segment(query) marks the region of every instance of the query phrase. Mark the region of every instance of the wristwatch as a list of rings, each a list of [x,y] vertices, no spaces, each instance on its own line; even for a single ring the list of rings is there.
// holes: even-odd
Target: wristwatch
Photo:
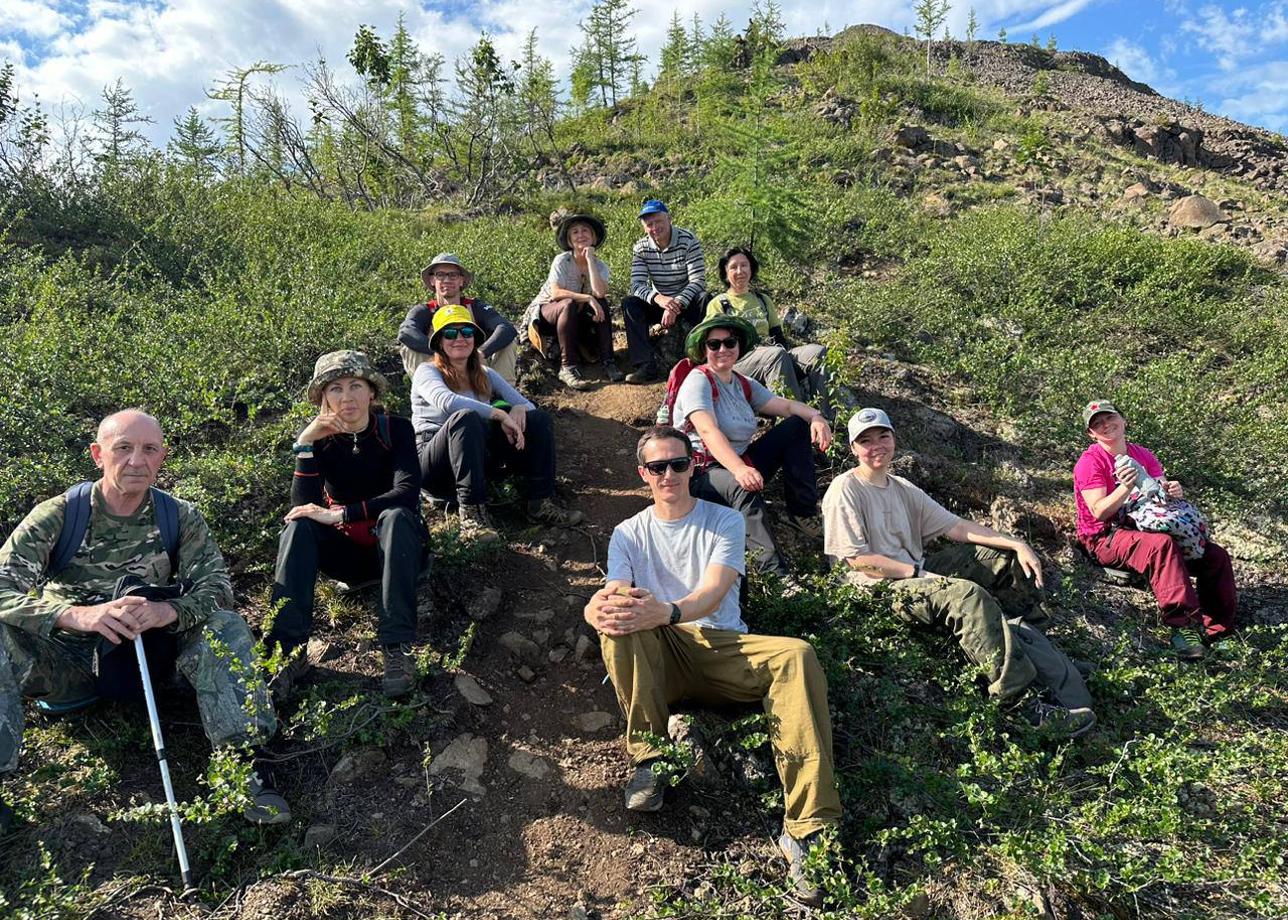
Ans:
[[[671,605],[671,611],[669,625],[673,626],[678,624],[681,620],[682,614],[681,608],[678,604],[673,602]]]

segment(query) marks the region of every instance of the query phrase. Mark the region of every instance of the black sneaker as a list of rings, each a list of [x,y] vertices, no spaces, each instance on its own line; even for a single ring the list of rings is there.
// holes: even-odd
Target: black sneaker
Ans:
[[[256,757],[253,762],[253,770],[248,786],[248,794],[252,802],[243,812],[244,819],[253,825],[274,825],[288,823],[292,817],[290,808],[284,797],[277,790],[271,764],[262,757]]]
[[[400,698],[410,693],[415,685],[415,668],[411,644],[397,644],[383,647],[384,670],[382,680],[382,691],[385,696],[391,698]]]
[[[628,810],[644,812],[657,812],[663,807],[666,782],[652,771],[653,760],[637,766],[624,790],[625,806]]]
[[[1200,630],[1196,626],[1172,627],[1170,643],[1178,658],[1183,661],[1201,661],[1206,655],[1206,649],[1203,643]]]
[[[655,362],[651,362],[637,367],[625,376],[625,382],[632,384],[646,384],[658,380],[660,376],[658,368]]]
[[[603,373],[610,382],[619,383],[625,379],[625,375],[613,360],[609,360],[602,363]]]
[[[1089,707],[1069,708],[1045,701],[1036,696],[1032,696],[1018,707],[1020,715],[1032,726],[1060,738],[1073,739],[1085,734],[1093,728],[1097,720],[1095,714]]]
[[[278,673],[271,678],[268,686],[275,705],[279,706],[293,699],[311,670],[311,665],[308,659],[306,646],[301,645],[294,650],[288,661]]]

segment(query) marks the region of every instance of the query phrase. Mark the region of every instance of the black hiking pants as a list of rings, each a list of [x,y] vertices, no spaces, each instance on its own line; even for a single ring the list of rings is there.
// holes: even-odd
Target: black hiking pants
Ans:
[[[555,454],[552,419],[542,409],[531,409],[526,414],[523,451],[516,449],[508,440],[499,422],[485,420],[473,410],[462,410],[453,414],[434,434],[420,442],[419,453],[422,475],[422,488],[437,498],[473,505],[486,504],[486,478],[500,479],[512,474],[522,475],[524,495],[531,502],[553,496],[555,489]]]
[[[417,620],[416,585],[422,565],[427,563],[427,536],[424,524],[416,512],[400,506],[380,513],[376,529],[377,545],[362,546],[334,527],[305,518],[289,521],[280,535],[272,602],[283,602],[265,639],[267,644],[279,643],[288,651],[306,642],[312,630],[316,583],[319,572],[350,584],[379,578],[382,586],[377,639],[382,646],[411,643],[415,640]]]
[[[779,470],[783,471],[787,512],[797,516],[811,516],[817,512],[818,491],[808,424],[801,417],[793,416],[780,422],[751,444],[742,455],[744,460],[759,471],[766,482]],[[750,492],[743,488],[731,472],[717,464],[692,477],[689,490],[693,496],[738,510],[745,517],[747,545],[759,569],[784,576],[790,573],[786,561],[776,546],[767,518],[763,492]]]
[[[622,303],[629,358],[632,364],[639,366],[658,363],[659,355],[650,339],[649,330],[651,326],[660,322],[664,312],[662,308],[653,303],[634,296],[627,296]],[[701,321],[702,305],[699,298],[683,310],[679,321],[691,328]]]

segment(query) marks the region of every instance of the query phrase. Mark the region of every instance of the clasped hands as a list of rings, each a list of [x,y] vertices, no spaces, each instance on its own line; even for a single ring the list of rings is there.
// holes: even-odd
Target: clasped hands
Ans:
[[[71,632],[94,633],[104,637],[114,644],[119,644],[123,639],[131,641],[137,636],[151,629],[165,627],[177,621],[177,612],[171,603],[162,601],[151,601],[133,595],[123,597],[95,605],[70,607],[57,617],[55,624],[58,628]]]
[[[666,625],[670,622],[671,604],[657,599],[648,589],[631,587],[613,588],[605,587],[596,592],[584,609],[584,618],[597,632],[611,636],[621,636]]]

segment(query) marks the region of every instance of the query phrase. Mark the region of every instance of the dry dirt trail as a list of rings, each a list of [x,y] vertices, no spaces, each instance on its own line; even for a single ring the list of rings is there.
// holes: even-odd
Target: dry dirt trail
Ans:
[[[519,542],[534,532],[509,528],[508,545],[489,561],[493,577],[464,591],[458,604],[478,620],[478,632],[459,676],[435,681],[425,689],[431,705],[445,716],[428,733],[434,757],[426,771],[416,746],[350,751],[358,775],[349,776],[343,765],[326,767],[325,790],[309,821],[335,827],[338,833],[327,849],[361,854],[353,869],[377,864],[451,807],[458,806],[396,858],[406,871],[383,882],[406,901],[401,907],[371,890],[369,904],[397,914],[469,918],[635,917],[641,915],[652,885],[680,885],[702,859],[702,846],[733,844],[739,852],[767,860],[772,852],[769,831],[747,823],[750,813],[730,813],[712,792],[681,787],[668,793],[667,809],[655,816],[626,813],[620,792],[629,770],[622,743],[623,720],[580,607],[602,581],[607,544],[614,526],[648,502],[632,459],[638,426],[649,423],[665,389],[661,383],[649,386],[607,385],[588,392],[557,390],[538,399],[555,418],[562,500],[584,511],[588,520],[575,530],[540,530],[536,542]],[[235,915],[242,918],[299,916],[301,888],[278,878],[247,889]],[[470,678],[491,702],[467,702],[459,684]],[[433,617],[459,623],[462,612],[438,610]],[[485,596],[488,585],[502,590],[500,602]]]

